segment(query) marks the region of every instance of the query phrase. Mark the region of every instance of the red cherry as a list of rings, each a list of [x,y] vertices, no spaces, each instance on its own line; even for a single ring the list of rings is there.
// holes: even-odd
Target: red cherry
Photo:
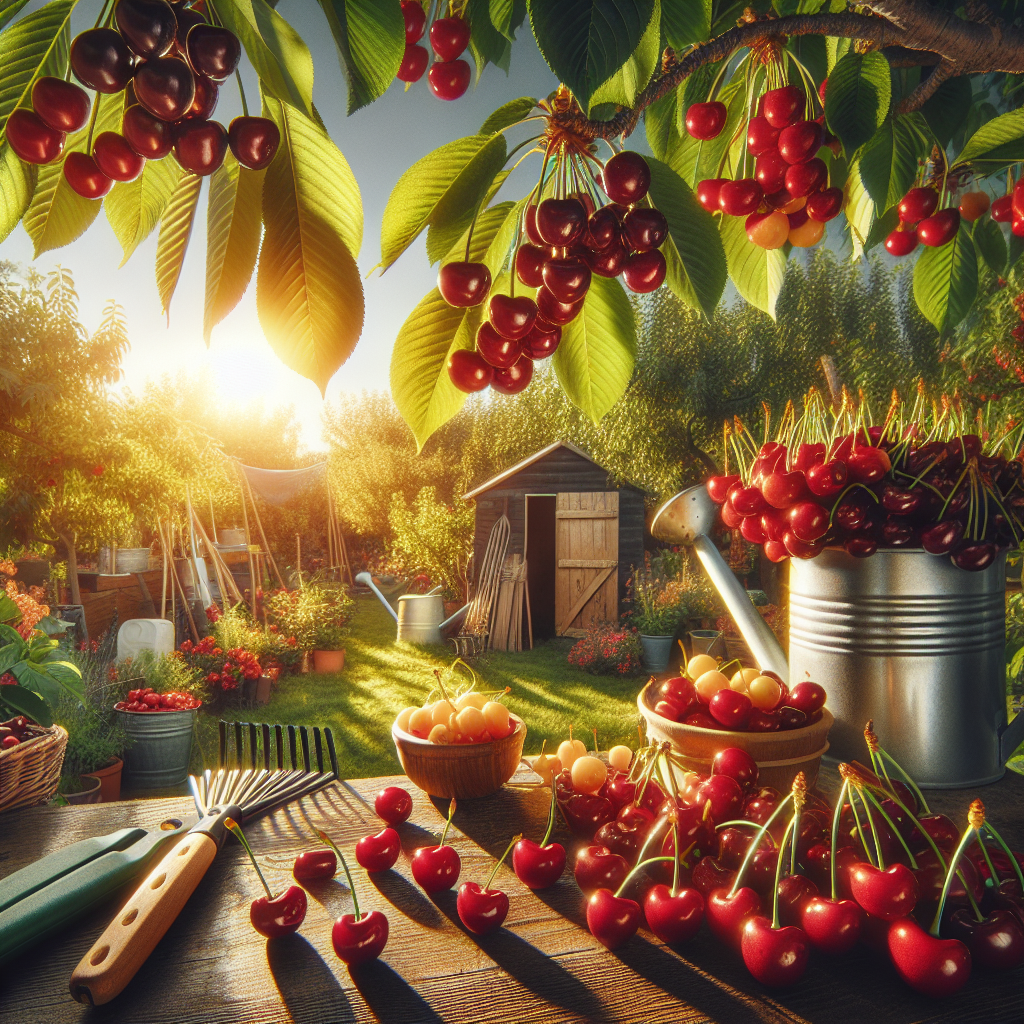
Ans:
[[[376,795],[374,805],[377,815],[392,826],[402,823],[408,819],[412,811],[412,799],[409,793],[400,787],[391,786],[382,790]]]
[[[859,939],[865,913],[856,902],[847,899],[833,900],[815,894],[804,904],[800,918],[801,924],[813,946],[831,955],[842,955],[851,951]]]
[[[796,537],[792,530],[787,530],[783,535],[782,541],[790,556],[809,559],[817,556],[824,547],[824,539],[808,542]],[[784,718],[781,723],[781,728],[794,727],[796,725],[788,726]]]
[[[581,258],[573,256],[547,259],[542,269],[543,283],[555,298],[564,303],[576,303],[584,298],[590,286],[591,280],[591,271]]]
[[[337,956],[352,967],[378,958],[386,945],[389,935],[388,919],[379,911],[371,911],[360,916],[358,920],[351,914],[342,915],[334,924],[331,935],[332,945]]]
[[[696,935],[704,918],[704,898],[698,890],[691,888],[682,888],[674,895],[666,884],[656,884],[648,892],[644,899],[644,913],[648,926],[659,939],[667,944],[683,943]]]
[[[897,206],[899,220],[903,223],[916,223],[931,216],[937,207],[939,197],[937,192],[931,187],[918,187],[910,189]]]
[[[199,175],[210,175],[221,166],[228,147],[228,133],[219,122],[211,121],[190,120],[181,125],[176,134],[174,153],[179,164],[186,170]]]
[[[251,169],[259,170],[269,165],[278,150],[280,142],[280,131],[275,123],[269,118],[260,117],[240,116],[231,121],[228,132],[228,142],[233,154],[240,164]]]
[[[633,253],[626,258],[622,271],[623,280],[629,290],[635,293],[645,294],[656,290],[664,281],[667,270],[667,264],[664,256],[658,249]]]
[[[470,24],[462,18],[456,17],[438,18],[430,28],[429,37],[431,46],[441,62],[452,62],[466,50],[470,39]]]
[[[794,685],[785,701],[786,706],[792,707],[802,711],[809,716],[824,706],[826,699],[826,692],[819,684],[806,680]]]
[[[814,501],[807,500],[799,502],[790,508],[786,517],[790,527],[797,539],[809,543],[816,541],[826,534],[829,524],[829,514],[827,510]]]
[[[301,925],[307,912],[307,898],[303,888],[293,885],[273,899],[263,896],[251,902],[250,919],[255,930],[269,939],[294,933]]]
[[[518,361],[522,353],[524,342],[520,339],[513,340],[505,338],[497,332],[491,323],[484,321],[478,330],[476,340],[477,351],[486,362],[496,368],[508,368]]]
[[[996,555],[996,546],[991,543],[969,543],[961,546],[951,557],[952,562],[959,568],[969,571],[981,571],[991,565]]]
[[[702,180],[698,184],[696,193],[698,200],[703,207],[710,212],[717,212],[721,209],[720,200],[721,186],[731,179],[719,178]]]
[[[549,258],[550,250],[527,242],[520,244],[516,251],[515,259],[516,273],[519,280],[529,287],[537,288],[543,284],[542,272],[545,261]]]
[[[770,194],[784,188],[786,172],[789,165],[783,158],[779,150],[774,148],[766,151],[756,159],[754,177],[765,193]]]
[[[511,340],[520,340],[528,334],[537,316],[537,304],[527,296],[511,296],[498,294],[491,297],[488,309],[488,317],[491,325],[502,337]]]
[[[543,242],[551,246],[568,247],[577,241],[582,235],[588,221],[585,207],[576,199],[565,199],[547,198],[538,205],[536,216],[536,228]]]
[[[114,132],[103,132],[94,141],[92,155],[100,171],[107,176],[117,181],[127,182],[136,179],[142,171],[146,161],[132,149],[124,137]]]
[[[804,163],[789,165],[785,175],[785,188],[793,197],[803,197],[808,196],[824,187],[828,179],[828,171],[827,166],[820,158],[816,157]]]
[[[408,43],[405,49],[404,56],[396,75],[399,80],[410,83],[418,81],[423,75],[429,63],[429,53],[424,46],[413,43]]]
[[[757,115],[749,120],[747,134],[747,148],[751,155],[757,157],[777,147],[780,130],[771,125],[769,121],[762,115]]]
[[[132,53],[119,33],[109,28],[93,28],[80,33],[72,40],[70,51],[70,63],[76,78],[86,87],[98,92],[111,94],[122,91],[132,78],[134,63]]]
[[[17,108],[10,115],[7,121],[5,130],[6,138],[15,154],[23,161],[33,164],[46,164],[54,161],[62,154],[66,138],[66,133],[49,128],[35,112],[26,108]]]
[[[173,125],[154,116],[139,104],[133,104],[125,110],[122,123],[122,134],[134,152],[143,158],[157,160],[167,155],[173,147]]]
[[[481,935],[487,934],[501,927],[508,913],[509,903],[507,894],[501,890],[489,888],[485,890],[477,882],[468,882],[461,885],[458,894],[456,904],[459,917],[465,927],[474,934]]]
[[[604,168],[602,179],[604,191],[612,201],[627,206],[640,202],[647,194],[650,184],[650,169],[645,159],[635,151],[625,150],[608,160]]]
[[[78,86],[59,78],[45,76],[36,80],[32,89],[32,108],[46,126],[58,132],[75,132],[82,128],[88,119],[91,103],[88,94]]]
[[[584,301],[573,303],[562,303],[545,287],[540,287],[537,292],[536,302],[539,315],[548,322],[555,325],[563,326],[573,320],[583,308]]]
[[[593,251],[601,251],[620,241],[620,233],[621,223],[615,205],[609,204],[590,214],[582,238],[583,244]]]
[[[716,138],[723,130],[727,117],[727,109],[724,103],[716,101],[692,104],[686,112],[685,125],[688,132],[692,137],[702,140],[710,140]]]
[[[430,89],[438,98],[448,101],[453,101],[464,95],[468,88],[471,78],[471,71],[470,66],[466,61],[459,59],[446,62],[435,62],[428,71],[428,82]]]
[[[741,730],[745,727],[747,719],[753,706],[749,697],[745,694],[728,688],[724,688],[713,695],[709,703],[709,713],[722,725],[732,730]],[[750,519],[755,520],[757,516]]]
[[[236,70],[241,54],[240,43],[236,36],[226,28],[203,23],[193,26],[187,34],[185,51],[188,62],[197,74],[218,81],[224,81]]]
[[[951,207],[939,211],[933,215],[921,221],[917,228],[917,238],[919,242],[930,247],[940,247],[951,241],[959,230],[961,216],[958,209]]]
[[[405,26],[405,40],[407,44],[416,43],[424,34],[426,18],[425,12],[418,0],[402,0],[401,9]]]
[[[789,164],[797,164],[806,162],[815,156],[822,144],[824,133],[823,126],[816,121],[804,120],[783,128],[779,136],[778,149],[784,160]]]
[[[655,208],[635,207],[626,214],[622,226],[622,236],[626,246],[634,251],[641,252],[659,248],[668,236],[669,226],[664,214]]]
[[[599,252],[585,252],[583,258],[593,273],[603,277],[610,278],[616,277],[621,273],[628,254],[622,244],[614,244]]]
[[[175,57],[158,57],[140,64],[136,71],[133,84],[138,101],[153,115],[164,120],[175,121],[181,118],[191,105],[195,97],[195,81],[192,73],[185,61]]]
[[[322,881],[335,877],[337,869],[337,859],[333,849],[320,849],[303,851],[296,858],[293,865],[292,873],[294,878],[301,883],[306,883]]]
[[[913,910],[918,898],[918,881],[909,868],[899,862],[882,871],[867,862],[857,862],[848,870],[847,879],[851,895],[866,912],[877,918],[893,921],[908,914]]]
[[[886,237],[884,245],[887,251],[895,257],[902,257],[907,255],[917,247],[918,239],[916,231],[897,228]]]
[[[530,889],[544,889],[556,883],[563,873],[566,861],[565,849],[559,843],[552,843],[542,846],[531,840],[524,839],[517,842],[513,850],[513,869],[518,878]]]
[[[966,946],[958,940],[934,938],[917,924],[912,917],[904,917],[890,925],[887,935],[887,944],[891,960],[904,981],[918,992],[934,998],[953,995],[965,985],[971,973],[971,956]]]
[[[848,470],[846,465],[842,460],[834,459],[828,462],[822,462],[810,467],[805,474],[805,478],[808,488],[815,497],[828,498],[837,494],[845,487],[848,477]]]
[[[529,385],[533,374],[533,362],[528,356],[524,355],[510,367],[496,369],[491,384],[492,389],[504,394],[513,395],[521,392]]]
[[[808,197],[805,209],[810,219],[825,223],[835,218],[842,209],[844,198],[842,190],[837,188],[829,188],[813,194]]]
[[[118,30],[134,53],[145,59],[161,56],[169,51],[174,43],[177,26],[173,9],[165,0],[118,0],[114,10],[115,20]]]
[[[493,380],[494,368],[481,357],[478,352],[460,349],[452,353],[448,358],[447,367],[450,379],[459,390],[469,393],[481,391],[488,387]]]
[[[736,474],[731,474],[727,475],[710,477],[706,483],[706,488],[712,500],[718,504],[724,503],[732,487],[740,482],[740,477]]]
[[[990,212],[993,220],[1000,223],[1006,223],[1011,221],[1012,215],[1012,205],[1013,199],[1012,195],[1005,195],[994,200],[991,205]]]
[[[759,912],[761,908],[761,900],[755,891],[744,885],[732,895],[726,887],[714,889],[706,897],[705,914],[710,930],[719,940],[738,951],[740,947],[742,930],[746,920]]]
[[[412,873],[416,882],[428,893],[439,892],[452,887],[457,880],[461,869],[461,861],[457,852],[449,845],[433,847],[421,847],[414,852],[411,862]]]
[[[806,100],[803,91],[795,86],[786,86],[765,92],[762,98],[762,108],[760,112],[772,127],[782,129],[797,122],[804,113]]]
[[[740,516],[759,515],[768,509],[768,505],[760,491],[756,486],[738,488],[731,493],[730,499],[735,510]]]
[[[92,157],[82,152],[70,152],[65,159],[63,169],[64,175],[70,186],[76,193],[87,199],[96,199],[106,195],[113,186],[113,179],[104,174],[98,167]]]
[[[794,984],[805,974],[810,952],[810,946],[804,931],[796,926],[773,928],[770,918],[758,915],[747,918],[742,930],[741,951],[746,967],[758,982],[773,987],[782,987]]]
[[[861,446],[852,450],[847,460],[850,478],[855,482],[870,484],[876,483],[884,477],[891,469],[891,462],[887,453],[882,449],[869,446]]]
[[[633,900],[615,896],[607,887],[596,891],[588,900],[586,913],[588,926],[592,934],[608,949],[617,949],[636,933],[642,914],[640,905]]]
[[[762,524],[762,517],[758,516],[743,517],[740,526],[740,531],[744,539],[753,544],[762,544],[768,539],[764,531]]]
[[[540,236],[537,225],[537,205],[528,205],[524,220],[526,233],[530,241],[537,246],[544,247],[546,246],[544,239]]]
[[[757,764],[748,752],[739,748],[729,747],[718,752],[712,762],[712,775],[725,775],[734,779],[744,791],[749,791],[757,784],[758,772]]]
[[[629,871],[629,863],[624,857],[611,851],[606,846],[594,844],[581,848],[577,854],[574,866],[574,875],[577,883],[584,893],[603,887],[615,890],[621,885]]]
[[[213,80],[201,75],[194,75],[195,87],[195,96],[192,103],[182,116],[182,119],[210,119],[217,105],[219,94],[218,86]]]
[[[761,486],[762,493],[766,501],[776,509],[785,509],[796,503],[806,494],[807,486],[804,473],[797,471],[787,473],[777,470],[763,478]]]
[[[446,302],[453,307],[470,307],[480,304],[486,297],[491,285],[491,276],[488,267],[482,263],[456,261],[442,265],[438,273],[438,288]]]
[[[730,216],[747,216],[755,212],[763,197],[763,188],[752,178],[723,182],[719,194],[719,204],[721,211]]]
[[[375,872],[387,870],[394,866],[401,851],[401,843],[398,833],[390,827],[386,827],[380,832],[374,835],[364,837],[357,842],[355,852],[357,862],[366,870],[370,872]]]

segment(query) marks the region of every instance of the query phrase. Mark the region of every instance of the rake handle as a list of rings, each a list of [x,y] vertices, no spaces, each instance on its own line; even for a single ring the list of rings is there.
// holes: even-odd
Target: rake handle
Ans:
[[[201,832],[193,832],[163,858],[147,877],[86,954],[73,972],[70,983],[71,995],[80,1002],[93,1005],[105,1004],[122,992],[154,949],[180,912],[214,860],[218,847],[210,836]]]

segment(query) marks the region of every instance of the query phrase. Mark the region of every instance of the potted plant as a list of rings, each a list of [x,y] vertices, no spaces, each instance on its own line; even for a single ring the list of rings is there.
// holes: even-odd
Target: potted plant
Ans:
[[[314,669],[320,672],[340,672],[344,664],[344,650],[341,645],[347,632],[345,628],[354,605],[345,586],[314,579],[304,583],[295,591],[283,591],[270,595],[266,602],[268,616],[279,631],[289,637],[294,637],[299,650],[313,653]]]
[[[645,559],[644,569],[635,572],[631,583],[633,602],[631,623],[640,635],[644,667],[652,673],[667,671],[677,628],[687,612],[679,586],[670,584],[651,565],[649,559]]]

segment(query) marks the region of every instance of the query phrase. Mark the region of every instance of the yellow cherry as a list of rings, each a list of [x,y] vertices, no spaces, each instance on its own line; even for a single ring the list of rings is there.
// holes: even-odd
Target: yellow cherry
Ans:
[[[433,705],[426,707],[415,709],[409,718],[408,725],[408,731],[422,738],[426,738],[432,729],[434,724],[432,716]]]
[[[628,746],[622,745],[616,745],[609,750],[608,759],[611,766],[621,772],[628,772],[632,759],[632,751]]]
[[[556,756],[542,753],[536,756],[531,763],[532,769],[539,775],[546,785],[550,785],[552,781],[554,774],[562,770],[561,760]]]
[[[457,711],[461,711],[468,706],[472,706],[480,710],[482,710],[487,701],[483,695],[474,691],[470,691],[461,695],[455,702]]]
[[[694,686],[699,696],[706,702],[710,701],[711,697],[720,690],[729,687],[729,678],[716,669],[704,673],[696,679]]]
[[[431,706],[432,720],[434,725],[447,723],[453,711],[452,704],[448,701],[443,699],[436,702]]]
[[[569,739],[562,742],[559,746],[557,752],[558,757],[564,770],[570,770],[577,759],[586,754],[586,748],[582,741],[574,739]]]
[[[499,702],[486,702],[481,710],[485,720],[487,729],[495,739],[502,738],[510,732],[511,724],[509,710]]]
[[[473,740],[478,740],[487,729],[487,723],[481,710],[471,705],[462,709],[456,716],[456,721],[459,731]]]
[[[446,724],[438,724],[433,726],[428,736],[429,741],[438,744],[446,745],[451,743],[452,736]]]
[[[419,709],[412,707],[405,707],[398,715],[394,723],[400,730],[408,732],[410,727],[409,725],[412,714]]]
[[[765,214],[754,214],[747,218],[746,231],[749,241],[755,245],[767,250],[777,249],[785,244],[790,230],[788,216],[778,211]]]
[[[760,674],[759,669],[747,668],[740,668],[732,677],[729,684],[731,689],[741,692],[746,692],[750,682]]]
[[[573,787],[575,791],[592,794],[596,793],[603,785],[607,776],[607,770],[603,761],[591,755],[585,754],[574,760],[571,771]]]
[[[688,661],[686,671],[687,676],[693,681],[708,671],[716,669],[718,665],[718,660],[708,654],[697,654]]]
[[[788,235],[788,240],[794,247],[809,248],[818,244],[822,238],[826,227],[825,223],[808,218],[804,223],[796,227],[791,228]]]
[[[781,686],[773,677],[763,675],[759,675],[750,682],[748,689],[748,694],[754,706],[762,710],[772,710],[778,702],[781,692]]]

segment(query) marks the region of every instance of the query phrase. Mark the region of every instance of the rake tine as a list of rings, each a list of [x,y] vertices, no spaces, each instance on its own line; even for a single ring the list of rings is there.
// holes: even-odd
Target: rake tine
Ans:
[[[219,732],[219,766],[222,768],[226,767],[226,730],[227,724],[225,720],[220,720],[218,724]]]
[[[236,754],[236,767],[242,768],[243,741],[242,730],[242,722],[235,722],[234,725]]]
[[[191,791],[196,809],[200,817],[205,816],[205,806],[200,792],[199,781],[195,776],[190,775],[188,781],[189,787]]]
[[[270,769],[270,726],[266,722],[261,725],[263,744],[264,766],[268,772]]]
[[[250,723],[249,726],[250,756],[251,766],[254,771],[257,765],[258,742],[257,741],[257,725]]]
[[[285,790],[277,788],[273,793],[256,803],[247,805],[243,810],[244,817],[247,821],[273,807],[299,798],[322,787],[331,781],[330,777],[313,773],[299,773],[299,778]]]
[[[319,727],[314,727],[312,731],[315,750],[317,769],[319,773],[323,773],[323,753],[321,735],[321,731]]]
[[[303,768],[306,773],[310,772],[311,768],[309,740],[307,728],[305,725],[299,727],[299,737],[301,742],[303,761]]]
[[[335,778],[340,778],[337,758],[333,735],[333,733],[330,727],[325,727],[324,732],[333,774]]]
[[[283,740],[283,733],[281,724],[275,724],[274,728],[275,730],[277,765],[278,770],[284,770]]]
[[[297,769],[298,765],[296,747],[296,730],[294,725],[287,725],[289,750],[291,761],[291,765],[293,769]]]

